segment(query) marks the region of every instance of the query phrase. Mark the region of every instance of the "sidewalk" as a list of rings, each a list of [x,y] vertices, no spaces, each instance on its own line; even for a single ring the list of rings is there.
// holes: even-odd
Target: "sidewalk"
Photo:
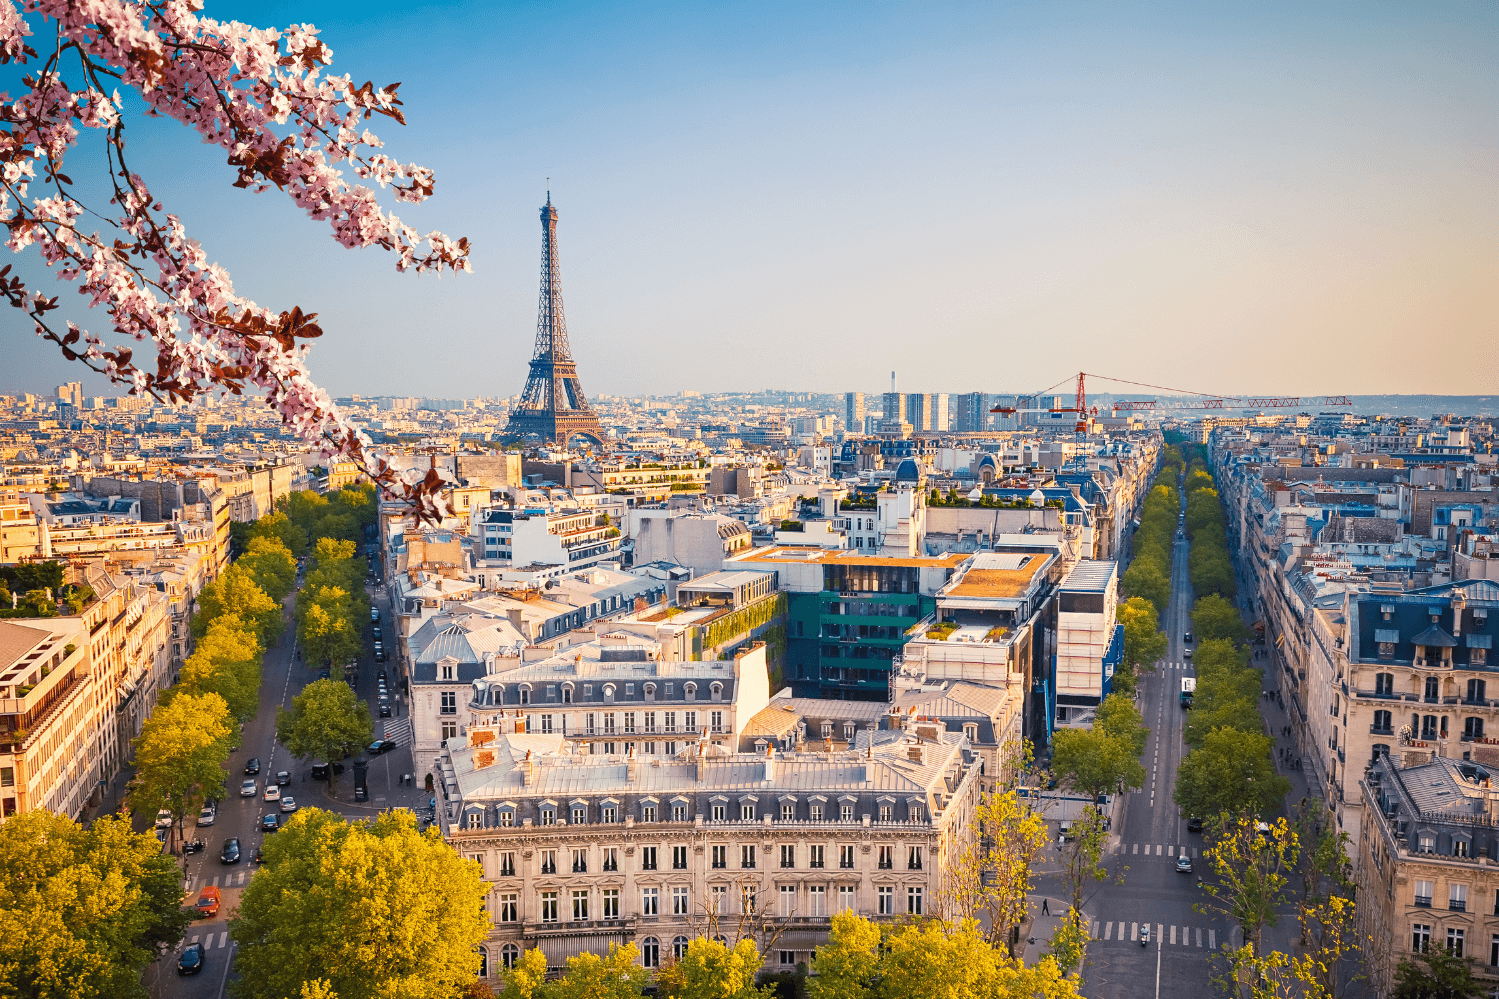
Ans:
[[[1276,695],[1285,698],[1279,686],[1281,673],[1273,668],[1273,660],[1267,654],[1254,658],[1253,663],[1265,670],[1263,687],[1273,696],[1261,698],[1260,708],[1267,732],[1273,738],[1272,756],[1277,771],[1291,782],[1291,790],[1285,801],[1283,813],[1288,818],[1293,814],[1296,802],[1303,798],[1311,797],[1320,799],[1324,796],[1317,783],[1312,761],[1304,757],[1296,741],[1296,727],[1289,701],[1282,707]],[[1294,768],[1299,761],[1300,768]]]
[[[1047,953],[1053,935],[1064,920],[1069,910],[1069,904],[1066,900],[1031,894],[1028,898],[1028,921],[1021,926],[1020,955],[1025,965],[1031,966]],[[1091,925],[1089,918],[1084,912],[1085,925]],[[1043,914],[1043,902],[1048,912]]]

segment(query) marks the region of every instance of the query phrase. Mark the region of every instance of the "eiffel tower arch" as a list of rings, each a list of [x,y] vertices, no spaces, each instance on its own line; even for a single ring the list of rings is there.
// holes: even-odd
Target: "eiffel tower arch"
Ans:
[[[601,449],[607,446],[599,421],[582,388],[568,342],[561,286],[560,263],[556,234],[558,215],[547,194],[547,203],[541,210],[543,233],[537,335],[527,383],[507,426],[507,433],[512,436],[536,435],[565,447],[572,438],[580,436],[591,438]]]

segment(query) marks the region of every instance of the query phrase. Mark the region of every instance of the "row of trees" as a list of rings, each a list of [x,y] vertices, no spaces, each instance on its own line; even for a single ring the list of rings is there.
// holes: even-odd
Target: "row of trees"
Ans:
[[[1191,541],[1189,566],[1193,589],[1199,597],[1213,593],[1231,601],[1236,591],[1235,577],[1226,539],[1226,518],[1219,495],[1207,468],[1205,451],[1201,445],[1192,445],[1190,449],[1190,463],[1185,482],[1187,501],[1185,516],[1187,534]]]
[[[1162,466],[1142,506],[1141,523],[1133,538],[1133,557],[1121,580],[1121,588],[1127,599],[1119,606],[1117,617],[1124,630],[1124,661],[1116,671],[1113,681],[1114,691],[1129,695],[1135,688],[1138,672],[1148,669],[1166,653],[1167,637],[1158,627],[1171,595],[1170,581],[1172,542],[1180,501],[1176,482],[1184,465],[1179,447],[1167,447],[1163,453]]]

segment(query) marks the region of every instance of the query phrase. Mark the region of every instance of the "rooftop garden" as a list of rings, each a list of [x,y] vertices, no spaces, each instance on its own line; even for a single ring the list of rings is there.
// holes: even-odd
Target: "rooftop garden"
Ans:
[[[944,641],[948,639],[959,627],[956,622],[947,621],[939,623],[927,630],[926,637],[933,640]]]
[[[778,530],[785,532],[804,532],[804,526],[801,521],[792,519],[783,519],[779,525]]]

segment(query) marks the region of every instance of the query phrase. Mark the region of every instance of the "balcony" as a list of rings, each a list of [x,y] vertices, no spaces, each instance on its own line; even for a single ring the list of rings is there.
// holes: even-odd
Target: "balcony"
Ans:
[[[1392,726],[1385,726],[1371,725],[1368,732],[1372,735],[1394,736],[1394,731]]]
[[[1432,898],[1428,896],[1418,896],[1420,895],[1414,897],[1414,905],[1418,907],[1430,908],[1432,903]]]
[[[556,867],[555,863],[542,863],[540,870],[541,875],[551,875],[556,873]]]
[[[1466,911],[1466,903],[1465,899],[1453,899],[1449,901],[1449,911]]]

